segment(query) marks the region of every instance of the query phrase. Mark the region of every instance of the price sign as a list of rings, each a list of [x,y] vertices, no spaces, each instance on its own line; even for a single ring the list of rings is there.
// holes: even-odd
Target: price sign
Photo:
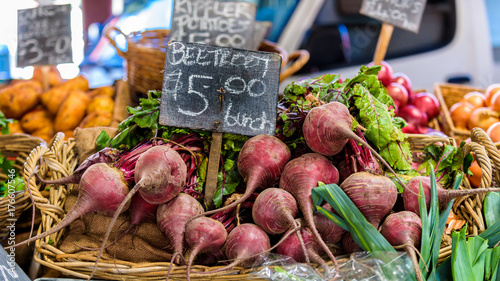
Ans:
[[[162,100],[160,110],[160,124],[164,125],[238,134],[251,136],[261,134],[274,134],[276,123],[276,118],[281,56],[275,53],[263,52],[176,41],[167,44]]]
[[[360,12],[362,14],[382,21],[389,24],[417,33],[420,25],[421,20],[426,4],[426,0],[407,0],[403,1],[371,0],[363,0]]]
[[[172,23],[170,31],[170,38],[174,41],[180,41],[236,48],[250,49],[253,45],[252,38],[256,12],[256,5],[248,2],[228,2],[212,0],[175,0],[173,10]]]
[[[17,66],[21,67],[33,65],[54,65],[62,63],[72,63],[71,30],[71,20],[70,16],[71,8],[71,4],[65,5],[52,5],[40,6],[36,8],[18,10],[18,27]]]
[[[8,247],[9,253],[2,247],[0,247],[0,280],[11,281],[29,281],[31,280],[23,271],[17,264],[15,261],[15,249],[12,250]]]

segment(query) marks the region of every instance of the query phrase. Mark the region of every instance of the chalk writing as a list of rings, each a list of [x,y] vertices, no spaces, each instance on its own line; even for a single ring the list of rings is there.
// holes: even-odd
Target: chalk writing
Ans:
[[[363,0],[360,13],[365,15],[391,24],[398,27],[414,32],[418,32],[422,16],[425,8],[426,0]]]
[[[70,16],[71,8],[71,4],[65,5],[55,5],[39,6],[38,8],[18,10],[18,29],[17,66],[20,67],[31,65],[55,65],[61,63],[68,63],[72,62],[71,34],[71,20]]]
[[[212,0],[175,0],[170,35],[172,40],[231,47],[238,48],[250,48],[251,40],[255,19],[256,5],[248,2],[227,2]]]
[[[162,101],[160,112],[160,124],[173,126],[249,135],[266,134],[274,134],[276,122],[277,99],[281,58],[278,54],[237,49],[200,44],[175,41],[167,45]]]

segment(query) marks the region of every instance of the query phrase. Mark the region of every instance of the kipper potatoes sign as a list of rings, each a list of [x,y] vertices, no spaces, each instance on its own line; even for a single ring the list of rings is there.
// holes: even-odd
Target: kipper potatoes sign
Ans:
[[[276,124],[277,105],[280,69],[281,65],[281,56],[275,53],[239,49],[176,41],[167,44],[162,97],[160,111],[160,124],[170,126],[246,135],[269,134],[273,136]]]
[[[256,5],[248,2],[230,2],[211,0],[174,0],[172,22],[170,32],[170,39],[174,41],[181,41],[195,43],[237,48],[250,49],[254,46],[252,41],[256,11]]]

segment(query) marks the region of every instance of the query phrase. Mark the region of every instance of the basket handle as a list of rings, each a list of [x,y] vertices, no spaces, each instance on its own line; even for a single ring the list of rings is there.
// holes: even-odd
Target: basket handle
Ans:
[[[281,82],[295,73],[299,70],[308,62],[310,57],[310,53],[306,50],[302,49],[303,50],[298,50],[293,52],[289,54],[288,63],[282,70],[280,77],[280,82]],[[291,64],[289,63],[292,62]]]
[[[471,130],[471,140],[483,145],[488,155],[492,162],[494,169],[494,175],[497,182],[500,183],[500,152],[495,145],[491,139],[483,129],[476,127]]]
[[[491,161],[488,155],[486,150],[482,144],[472,141],[465,144],[462,149],[464,156],[471,152],[474,152],[477,162],[481,169],[482,173],[480,184],[479,188],[490,188],[492,181],[492,175],[493,169],[491,165]]]
[[[119,28],[112,26],[106,30],[106,31],[104,35],[108,39],[110,43],[116,50],[118,54],[122,57],[126,59],[126,51],[121,50],[117,45],[115,40],[116,36],[112,37],[112,33],[115,32],[119,33],[116,35],[121,35],[126,36]]]

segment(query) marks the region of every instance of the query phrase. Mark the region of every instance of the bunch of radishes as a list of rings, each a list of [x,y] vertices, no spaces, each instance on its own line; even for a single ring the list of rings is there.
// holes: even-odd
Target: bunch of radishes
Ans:
[[[389,63],[382,61],[381,64],[382,67],[378,74],[378,78],[386,88],[389,94],[393,99],[396,107],[395,112],[396,116],[402,117],[409,124],[403,130],[403,132],[412,134],[419,133],[424,134],[430,132],[429,123],[433,118],[438,116],[440,109],[440,104],[437,98],[431,93],[425,91],[421,92],[415,92],[412,88],[412,83],[408,75],[401,73],[393,73],[393,70]]]

